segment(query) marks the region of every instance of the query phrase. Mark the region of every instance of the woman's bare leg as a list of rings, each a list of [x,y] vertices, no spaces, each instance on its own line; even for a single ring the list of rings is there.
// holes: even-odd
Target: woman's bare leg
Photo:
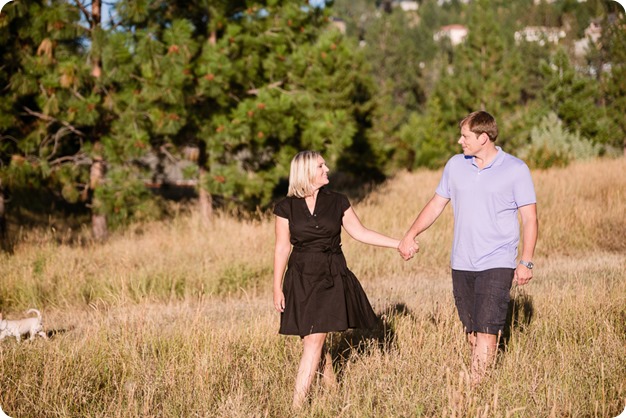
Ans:
[[[323,349],[322,360],[322,382],[325,387],[329,389],[333,389],[337,386],[337,382],[333,367],[331,354],[325,345]]]
[[[313,379],[319,368],[320,364],[323,346],[326,338],[326,333],[309,334],[303,338],[303,353],[300,362],[295,384],[293,403],[293,409],[300,409],[303,405],[309,392]]]

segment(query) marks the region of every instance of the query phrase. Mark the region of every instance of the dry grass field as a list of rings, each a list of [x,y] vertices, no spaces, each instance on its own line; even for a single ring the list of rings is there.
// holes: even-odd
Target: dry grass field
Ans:
[[[41,309],[50,339],[18,343],[10,338],[0,342],[0,407],[12,417],[289,417],[293,381],[301,350],[299,338],[277,335],[279,317],[272,309],[273,220],[269,215],[260,221],[239,221],[219,215],[211,226],[203,228],[194,216],[181,216],[171,222],[136,226],[116,235],[102,246],[61,245],[52,233],[23,233],[13,255],[1,254],[0,306],[5,318],[18,318],[30,307]],[[513,288],[510,325],[495,369],[479,388],[471,389],[468,379],[469,355],[453,303],[448,265],[452,228],[451,208],[421,239],[421,253],[406,263],[392,250],[365,246],[344,235],[344,246],[348,264],[361,281],[381,319],[378,330],[334,334],[329,337],[339,384],[333,390],[314,385],[312,403],[298,416],[307,417],[616,417],[626,406],[626,159],[576,163],[566,168],[533,172],[539,203],[540,236],[537,248],[535,280],[523,288]],[[400,174],[354,205],[358,215],[368,227],[400,237],[434,191],[441,172],[418,171]]]

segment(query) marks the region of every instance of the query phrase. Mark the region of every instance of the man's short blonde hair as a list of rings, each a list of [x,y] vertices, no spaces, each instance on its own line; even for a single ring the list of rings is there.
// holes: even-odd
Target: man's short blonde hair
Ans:
[[[313,182],[314,182],[317,171],[317,161],[321,154],[316,151],[301,151],[294,156],[291,162],[288,191],[287,196],[293,196],[303,198],[312,194],[314,190]]]

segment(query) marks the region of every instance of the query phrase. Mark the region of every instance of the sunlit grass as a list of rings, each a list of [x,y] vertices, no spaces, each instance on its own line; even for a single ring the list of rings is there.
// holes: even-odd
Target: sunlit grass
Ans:
[[[136,226],[100,246],[59,246],[49,233],[32,234],[9,255],[1,255],[0,305],[5,317],[16,318],[31,306],[42,310],[50,339],[17,344],[13,338],[0,342],[0,406],[13,417],[290,417],[291,390],[302,346],[298,338],[277,335],[278,318],[271,306],[273,219],[241,222],[223,215],[204,228],[196,218],[182,216],[170,222]],[[448,263],[452,231],[451,208],[420,239],[421,253],[406,264],[394,250],[364,246],[345,235],[343,239],[348,264],[361,280],[377,312],[383,314],[378,330],[331,335],[329,339],[340,384],[334,391],[315,385],[311,404],[300,416],[324,417],[613,417],[622,412],[626,403],[626,160],[604,160],[533,173],[539,201],[540,237],[537,250],[535,279],[527,286],[513,290],[515,319],[495,370],[480,388],[471,390],[467,375],[470,360],[452,298]],[[366,226],[399,238],[434,192],[441,172],[418,171],[400,174],[354,206]]]

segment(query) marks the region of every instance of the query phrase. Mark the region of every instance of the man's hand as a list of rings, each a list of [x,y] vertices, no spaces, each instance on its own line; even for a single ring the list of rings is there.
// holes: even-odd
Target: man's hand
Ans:
[[[412,258],[415,254],[419,252],[419,243],[412,238],[405,236],[401,241],[399,247],[398,245],[398,250],[403,259],[407,261]]]
[[[533,277],[533,270],[528,268],[522,264],[518,264],[517,268],[515,269],[513,283],[514,283],[520,286],[527,284]]]

